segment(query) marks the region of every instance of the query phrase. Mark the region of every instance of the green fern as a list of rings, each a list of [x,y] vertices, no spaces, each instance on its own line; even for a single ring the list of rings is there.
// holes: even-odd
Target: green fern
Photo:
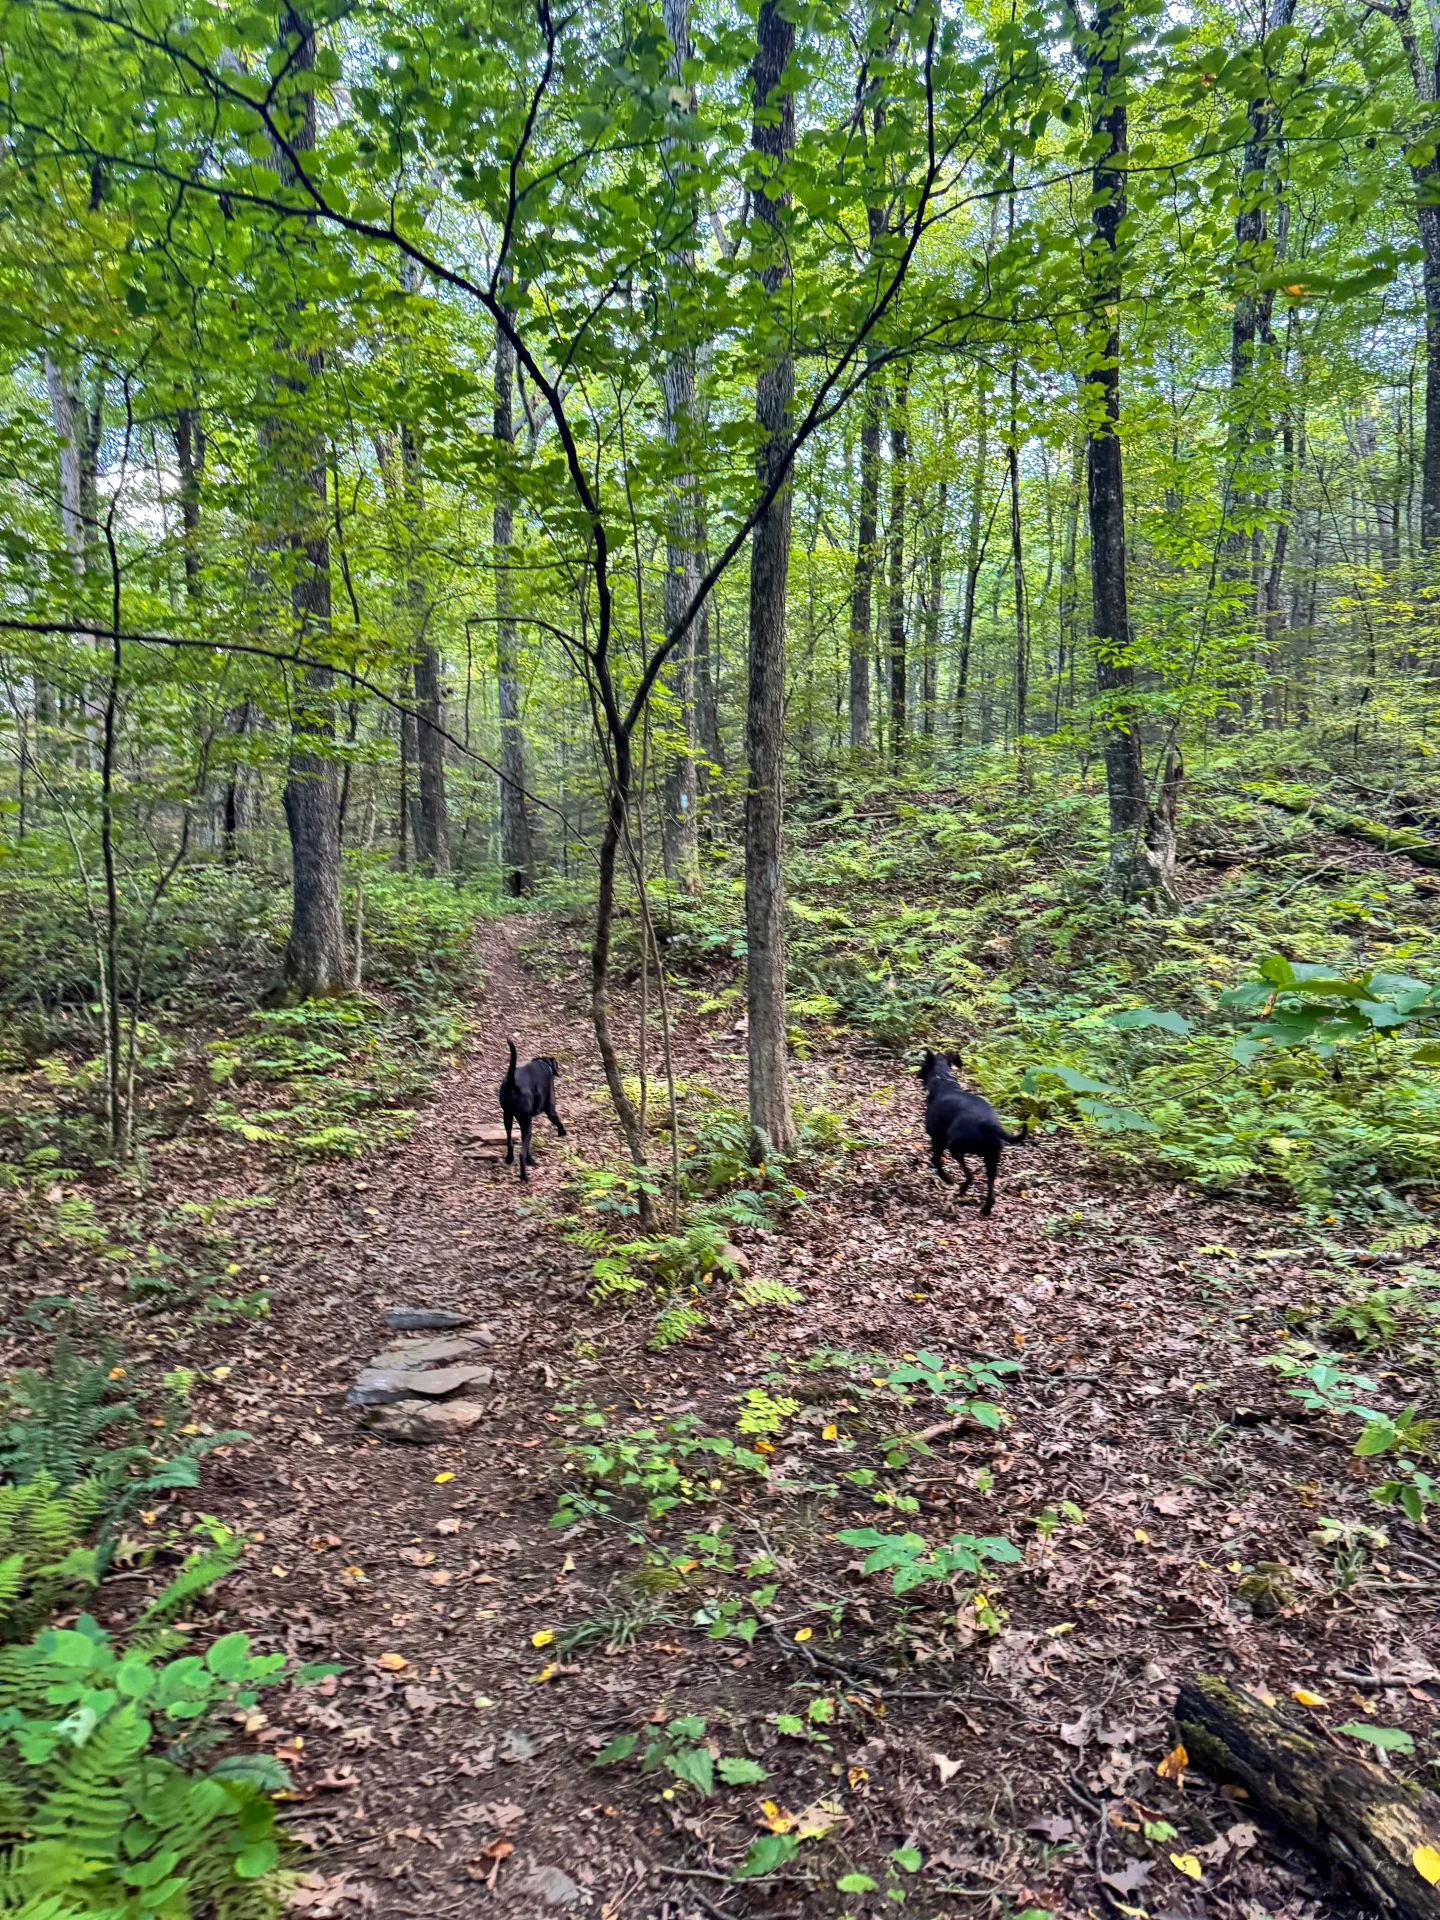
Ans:
[[[116,1458],[115,1450],[102,1446],[100,1437],[124,1421],[134,1421],[134,1409],[128,1402],[111,1400],[112,1374],[119,1362],[119,1349],[107,1344],[96,1362],[83,1358],[67,1336],[57,1339],[48,1370],[25,1368],[8,1383],[7,1392],[14,1418],[0,1430],[0,1478],[26,1483],[47,1474],[58,1487],[68,1487],[90,1476],[101,1454]],[[123,1454],[145,1457],[145,1449],[123,1449]]]
[[[667,1307],[658,1317],[646,1348],[652,1352],[660,1352],[680,1342],[691,1332],[706,1324],[705,1314],[693,1307],[682,1303]]]
[[[803,1296],[799,1291],[779,1280],[762,1277],[754,1277],[745,1281],[736,1292],[737,1303],[746,1308],[769,1306],[787,1308],[802,1304]]]
[[[0,1487],[0,1644],[26,1638],[48,1615],[95,1586],[98,1576],[96,1551],[79,1544],[93,1522],[102,1500],[102,1489],[92,1478],[61,1492],[52,1476],[43,1474],[26,1485]]]

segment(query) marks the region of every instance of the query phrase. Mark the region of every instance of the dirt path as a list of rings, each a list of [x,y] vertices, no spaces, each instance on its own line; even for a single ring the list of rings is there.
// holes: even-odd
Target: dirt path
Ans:
[[[598,1920],[806,1920],[879,1909],[835,1890],[835,1877],[913,1846],[925,1857],[905,1911],[999,1916],[1100,1912],[1096,1857],[1130,1903],[1189,1920],[1352,1915],[1354,1902],[1199,1781],[1182,1797],[1156,1779],[1175,1682],[1198,1667],[1287,1694],[1308,1687],[1346,1713],[1428,1732],[1435,1719],[1433,1607],[1426,1564],[1404,1541],[1345,1588],[1307,1538],[1318,1516],[1376,1520],[1342,1434],[1301,1414],[1261,1365],[1324,1279],[1286,1247],[1281,1217],[1097,1175],[1062,1137],[1011,1156],[994,1218],[958,1208],[923,1175],[913,1088],[893,1061],[852,1048],[798,1069],[804,1097],[846,1106],[869,1135],[777,1226],[741,1235],[755,1277],[785,1280],[796,1303],[755,1314],[718,1300],[707,1328],[660,1355],[645,1352],[646,1319],[587,1299],[589,1259],[551,1224],[563,1161],[546,1132],[530,1190],[466,1144],[476,1125],[493,1123],[506,1038],[561,1058],[560,1106],[578,1162],[594,1162],[608,1130],[577,974],[556,985],[520,964],[541,925],[515,918],[485,930],[481,1038],[395,1152],[316,1179],[266,1221],[274,1318],[262,1329],[196,1330],[181,1358],[206,1369],[198,1413],[256,1436],[207,1468],[206,1504],[265,1537],[216,1599],[227,1620],[347,1672],[272,1709],[265,1738],[295,1769],[294,1827],[317,1851],[298,1905],[317,1914],[590,1913]],[[808,1499],[805,1475],[833,1476],[837,1441],[824,1413],[784,1434],[761,1518],[785,1580],[785,1620],[747,1647],[706,1637],[680,1605],[642,1631],[561,1660],[543,1639],[630,1597],[637,1556],[611,1533],[551,1529],[564,1391],[647,1421],[695,1411],[712,1430],[734,1431],[736,1398],[784,1362],[836,1348],[1019,1357],[1005,1431],[954,1430],[910,1471],[908,1505],[887,1516],[851,1492],[849,1514]],[[456,1308],[493,1330],[496,1382],[484,1422],[456,1445],[423,1449],[372,1442],[343,1398],[354,1373],[383,1343],[382,1308],[393,1303]],[[603,1740],[682,1713],[706,1713],[732,1751],[759,1757],[781,1808],[828,1807],[835,1835],[803,1856],[804,1871],[737,1888],[726,1872],[766,1819],[755,1787],[696,1801],[662,1775],[592,1767]],[[970,1615],[899,1609],[837,1557],[832,1530],[843,1523],[1010,1534],[1025,1550],[991,1634]],[[744,1044],[687,1017],[678,1045],[683,1072],[738,1097]],[[1242,1577],[1262,1562],[1288,1565],[1295,1584],[1266,1615],[1236,1597]],[[819,1701],[838,1717],[796,1737],[776,1722]],[[1179,1848],[1198,1861],[1203,1887],[1168,1861]],[[1168,1822],[1173,1841],[1141,1843],[1145,1820]]]

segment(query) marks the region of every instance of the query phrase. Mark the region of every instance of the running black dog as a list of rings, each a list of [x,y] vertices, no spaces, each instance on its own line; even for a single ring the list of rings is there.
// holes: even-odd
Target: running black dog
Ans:
[[[1004,1143],[1019,1145],[1028,1137],[1028,1123],[1023,1124],[1018,1136],[1005,1133],[995,1110],[982,1096],[961,1089],[950,1068],[961,1063],[957,1054],[939,1055],[927,1049],[918,1073],[926,1094],[924,1122],[930,1141],[933,1171],[945,1184],[954,1184],[942,1163],[947,1150],[958,1162],[964,1177],[959,1192],[964,1194],[974,1182],[966,1158],[967,1153],[975,1153],[983,1162],[988,1180],[979,1213],[986,1218],[993,1209],[996,1177]]]
[[[552,1056],[533,1058],[525,1067],[517,1069],[517,1052],[514,1041],[509,1039],[509,1068],[498,1092],[507,1138],[506,1163],[514,1160],[513,1126],[518,1121],[520,1132],[519,1180],[526,1183],[528,1177],[527,1169],[532,1160],[531,1137],[533,1121],[542,1114],[548,1118],[559,1135],[564,1138],[566,1131],[555,1109],[554,1083],[559,1076],[558,1064]]]

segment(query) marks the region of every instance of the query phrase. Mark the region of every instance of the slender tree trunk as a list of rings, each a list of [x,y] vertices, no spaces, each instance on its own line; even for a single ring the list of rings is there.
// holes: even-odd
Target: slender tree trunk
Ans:
[[[291,742],[283,803],[292,851],[292,920],[277,997],[291,1003],[344,991],[349,977],[347,940],[341,905],[340,833],[331,668],[299,668],[295,672]],[[283,383],[291,398],[290,418],[278,423],[270,443],[290,495],[291,608],[297,644],[302,650],[325,643],[330,628],[331,596],[326,451],[323,439],[303,419],[306,402],[320,370],[320,357],[292,356],[295,373]],[[313,25],[289,8],[280,19],[292,76],[313,73],[316,49]],[[315,95],[307,85],[282,102],[290,144],[299,152],[312,151],[315,143]],[[285,183],[292,184],[289,163],[277,153],[277,167]]]
[[[183,533],[182,557],[187,596],[198,601],[202,592],[202,551],[200,541],[201,510],[200,491],[203,472],[205,445],[199,410],[193,407],[183,407],[177,410],[175,421],[175,441],[180,484],[179,496]]]
[[[664,613],[667,634],[673,631],[700,583],[699,555],[701,515],[695,461],[696,356],[688,341],[670,354],[661,377],[666,442],[677,455],[668,531]],[[692,621],[671,656],[667,677],[675,709],[675,745],[667,751],[663,774],[662,809],[662,855],[667,878],[688,895],[699,890],[694,692],[697,621]],[[672,88],[687,93],[687,111],[693,111],[693,93],[685,82],[684,67],[692,52],[688,26],[688,0],[664,0],[663,19],[673,50],[670,74]],[[662,144],[670,172],[686,201],[691,232],[694,226],[694,151],[689,142],[668,137]],[[678,278],[693,276],[695,257],[692,246],[672,251],[667,262]]]
[[[80,397],[72,379],[56,360],[46,354],[44,365],[52,418],[58,444],[59,509],[62,532],[77,582],[84,578],[90,534],[86,527],[82,509],[84,446]]]
[[[752,530],[746,734],[747,782],[745,820],[749,1117],[757,1153],[788,1153],[795,1140],[788,1085],[785,977],[785,892],[783,862],[783,743],[786,603],[791,523],[791,488],[788,474]],[[763,291],[773,301],[787,279],[784,235],[791,197],[774,178],[793,151],[795,136],[794,98],[779,87],[795,45],[795,26],[781,11],[781,0],[761,0],[752,78],[755,113],[752,142],[765,184],[754,200],[753,214],[762,231],[757,237]],[[788,450],[794,385],[794,360],[788,349],[775,354],[757,378],[756,410],[762,436],[756,473],[764,490],[774,486]]]
[[[1059,727],[1066,660],[1070,660],[1072,686],[1074,657],[1078,641],[1077,554],[1080,501],[1084,490],[1086,439],[1082,434],[1077,437],[1073,450],[1071,476],[1067,492],[1065,529],[1061,558],[1058,606],[1059,645],[1055,714],[1055,726]]]
[[[499,792],[502,883],[507,893],[517,897],[533,890],[535,876],[533,844],[525,787],[525,753],[521,721],[517,625],[514,617],[510,554],[513,538],[513,492],[507,463],[513,454],[515,432],[513,415],[515,360],[513,345],[497,326],[496,343],[494,430],[498,456],[492,523],[495,582],[497,684],[501,751]]]
[[[851,747],[867,749],[872,745],[870,702],[870,666],[872,647],[872,599],[877,557],[876,541],[879,481],[882,386],[879,375],[872,374],[863,390],[862,405],[857,541],[851,601],[849,649],[849,734]],[[879,220],[879,210],[873,210],[872,219]]]
[[[422,456],[418,435],[408,426],[402,426],[400,440],[406,532],[410,564],[406,595],[414,628],[413,684],[415,709],[414,746],[417,798],[412,818],[417,865],[424,871],[439,875],[450,869],[441,664],[438,649],[427,634],[429,611],[425,587],[418,568],[418,546],[424,501]]]
[[[967,557],[960,630],[953,724],[953,738],[956,746],[963,745],[964,739],[978,583],[985,547],[984,509],[987,490],[988,438],[988,387],[983,370],[977,377],[976,400],[977,412],[976,459],[971,493],[967,537]]]
[[[905,595],[905,559],[908,471],[908,366],[902,366],[896,383],[890,421],[891,488],[888,545],[889,582],[888,627],[891,757],[897,765],[903,756],[908,730],[908,670]]]
[[[719,774],[724,772],[723,748],[719,728],[720,667],[718,601],[710,595],[702,606],[696,620],[695,649],[696,720],[699,743],[707,766]],[[709,566],[708,549],[702,544],[697,548],[696,561],[699,577],[703,578]],[[712,605],[715,609],[715,617],[712,623]]]
[[[1110,887],[1122,898],[1131,901],[1159,885],[1158,866],[1146,841],[1150,818],[1145,782],[1135,670],[1131,659],[1122,445],[1120,438],[1120,355],[1119,316],[1123,285],[1118,236],[1127,211],[1128,115],[1120,72],[1127,29],[1126,0],[1102,0],[1090,26],[1077,31],[1091,89],[1093,137],[1102,150],[1093,170],[1094,200],[1088,266],[1092,303],[1082,390],[1087,428],[1087,497],[1090,531],[1094,642],[1098,685],[1104,710],[1102,719],[1110,834]]]
[[[1010,414],[1007,450],[1011,559],[1015,620],[1015,710],[1017,757],[1022,786],[1028,778],[1025,743],[1028,726],[1029,643],[1022,531],[1018,450],[1018,353],[1012,353],[1010,372]]]
[[[939,635],[942,601],[944,538],[948,499],[948,484],[943,478],[938,485],[933,521],[929,530],[928,585],[925,608],[921,731],[932,740],[937,728]]]

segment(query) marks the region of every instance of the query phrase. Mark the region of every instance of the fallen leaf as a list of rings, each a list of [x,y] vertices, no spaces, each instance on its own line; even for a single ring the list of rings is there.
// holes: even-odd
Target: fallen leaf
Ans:
[[[451,1571],[442,1569],[431,1572],[427,1576],[428,1583],[437,1587],[443,1587],[451,1582],[453,1575]]]
[[[1305,1707],[1312,1708],[1323,1707],[1327,1705],[1326,1699],[1303,1688],[1297,1688],[1292,1691],[1292,1698],[1299,1704]]]
[[[404,1670],[410,1663],[406,1657],[396,1652],[381,1653],[376,1662],[377,1666],[386,1671],[397,1672]]]
[[[1423,1845],[1416,1848],[1412,1855],[1412,1864],[1423,1879],[1432,1885],[1440,1884],[1440,1850],[1428,1845]]]
[[[1239,1823],[1228,1830],[1224,1836],[1232,1852],[1241,1853],[1249,1850],[1259,1843],[1260,1836],[1259,1829],[1252,1823]]]
[[[1026,1831],[1040,1836],[1052,1844],[1058,1843],[1073,1836],[1075,1830],[1073,1821],[1064,1816],[1057,1815],[1037,1818],[1027,1823]]]
[[[936,1751],[931,1754],[931,1759],[939,1774],[941,1786],[946,1785],[963,1766],[963,1759],[951,1759],[942,1752]]]
[[[1120,1893],[1131,1893],[1143,1886],[1150,1876],[1151,1868],[1148,1862],[1132,1860],[1119,1870],[1099,1876],[1103,1884]]]
[[[834,1440],[838,1438],[838,1427],[832,1423],[825,1426],[822,1430],[822,1439],[829,1441]]]
[[[1165,1492],[1156,1496],[1152,1503],[1156,1511],[1169,1517],[1178,1517],[1184,1511],[1184,1500],[1182,1495],[1174,1492]]]
[[[435,1532],[441,1535],[452,1535],[459,1532],[461,1525],[460,1519],[455,1516],[449,1516],[441,1519],[436,1525]]]
[[[1182,1781],[1185,1768],[1188,1764],[1188,1754],[1183,1744],[1178,1743],[1157,1765],[1156,1770],[1158,1777],[1177,1784]]]
[[[1203,1879],[1203,1871],[1199,1860],[1191,1853],[1169,1854],[1170,1862],[1179,1872],[1198,1882]]]
[[[796,1825],[796,1818],[771,1800],[763,1800],[761,1804],[761,1824],[770,1832],[779,1834],[791,1832]]]
[[[1147,1545],[1151,1544],[1151,1538],[1147,1531],[1143,1528],[1138,1527],[1133,1530],[1133,1537],[1136,1542],[1142,1545]]]
[[[796,1642],[803,1642],[808,1641],[812,1636],[814,1630],[810,1627],[806,1626],[796,1631],[794,1638]]]
[[[843,1805],[839,1800],[822,1798],[813,1803],[801,1813],[794,1826],[794,1831],[798,1839],[818,1838],[830,1832],[847,1819]]]
[[[543,1629],[531,1635],[531,1645],[538,1649],[542,1648],[552,1643],[554,1639],[553,1630]]]
[[[547,1682],[554,1678],[560,1671],[558,1663],[551,1662],[546,1664],[542,1669],[529,1677],[529,1684],[538,1684]]]
[[[452,1481],[455,1477],[454,1473],[450,1471],[445,1471],[434,1476],[434,1484],[442,1485]]]

